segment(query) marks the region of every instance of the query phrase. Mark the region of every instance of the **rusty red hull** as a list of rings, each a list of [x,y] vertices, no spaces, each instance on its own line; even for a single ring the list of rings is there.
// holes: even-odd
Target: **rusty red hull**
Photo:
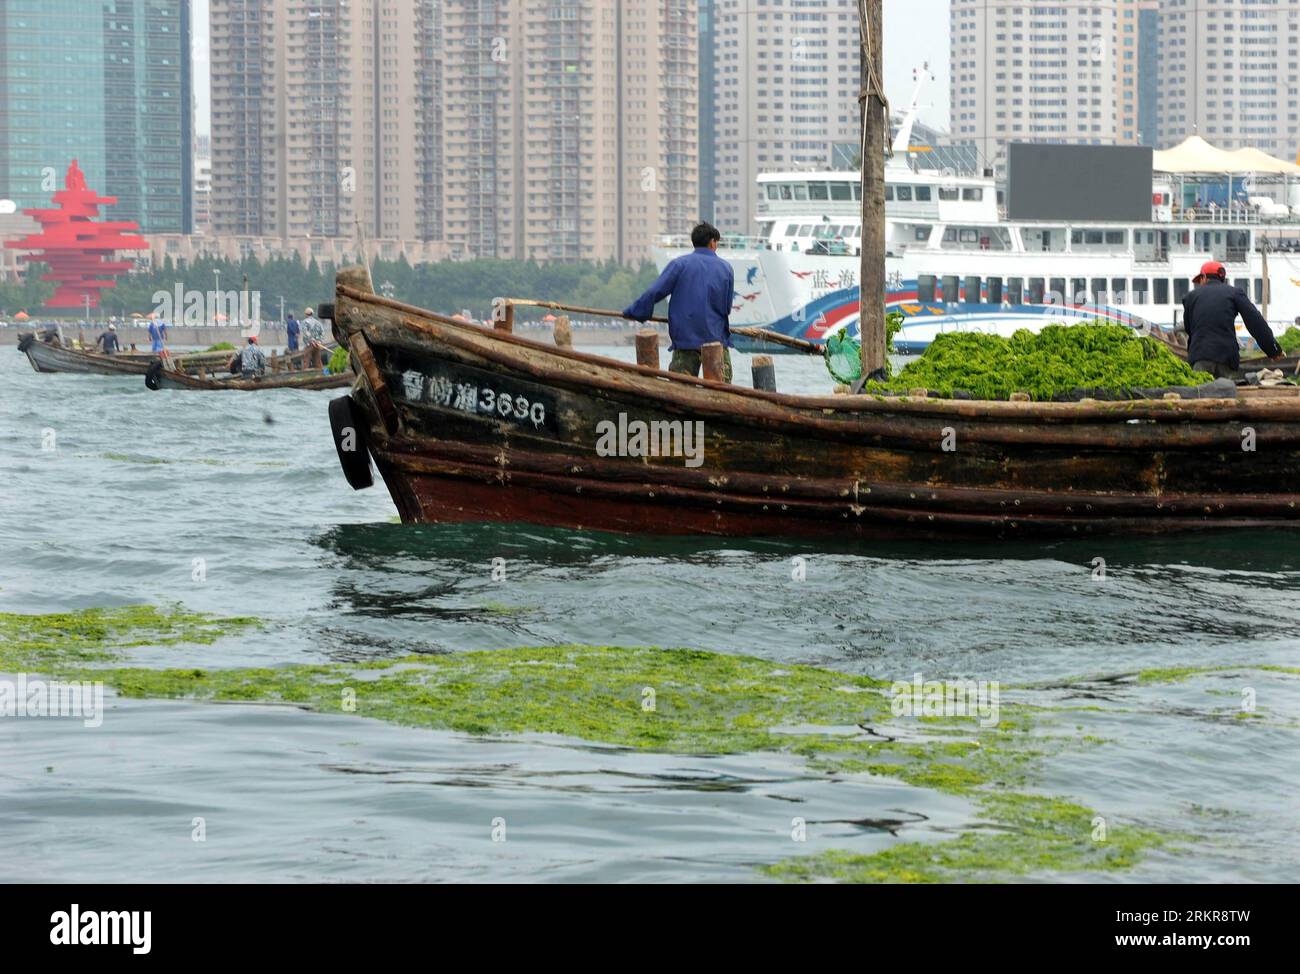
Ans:
[[[335,335],[350,346],[359,377],[351,395],[368,448],[405,522],[521,522],[572,528],[642,533],[861,538],[940,537],[1056,537],[1300,525],[1300,398],[1128,403],[1000,403],[888,400],[862,396],[798,397],[759,392],[664,373],[504,335],[373,297],[342,285],[336,310]],[[635,438],[637,427],[660,432],[649,449]]]

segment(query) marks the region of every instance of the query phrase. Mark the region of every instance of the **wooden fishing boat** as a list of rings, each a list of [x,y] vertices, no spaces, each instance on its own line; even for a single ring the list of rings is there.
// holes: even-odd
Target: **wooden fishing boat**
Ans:
[[[354,489],[370,485],[372,456],[404,522],[503,521],[629,532],[818,537],[1065,536],[1300,524],[1300,398],[1258,390],[1250,398],[1060,403],[887,398],[864,395],[793,396],[668,373],[521,338],[509,332],[511,307],[495,331],[376,296],[368,289],[364,272],[340,271],[332,316],[335,338],[349,347],[358,376],[351,393],[330,403],[331,423],[341,464]]]
[[[209,374],[193,375],[158,368],[150,371],[146,376],[146,386],[151,389],[166,389],[263,391],[277,389],[323,390],[345,388],[352,384],[356,377],[351,371],[328,373],[322,370],[285,371],[267,372],[261,376],[247,379],[234,375]]]
[[[26,355],[35,371],[110,375],[144,375],[152,363],[159,360],[159,354],[150,352],[123,352],[111,355],[44,342],[31,332],[19,335],[18,350]],[[213,369],[228,361],[232,351],[171,353],[172,362],[177,369],[196,372],[201,368]]]
[[[35,371],[113,375],[145,375],[153,363],[160,360],[160,354],[151,352],[122,352],[112,355],[45,342],[32,333],[19,334],[18,350],[27,356]],[[236,352],[232,350],[189,352],[169,351],[168,355],[172,370],[194,375],[221,371]],[[300,351],[276,357],[279,368],[301,368],[306,352]]]

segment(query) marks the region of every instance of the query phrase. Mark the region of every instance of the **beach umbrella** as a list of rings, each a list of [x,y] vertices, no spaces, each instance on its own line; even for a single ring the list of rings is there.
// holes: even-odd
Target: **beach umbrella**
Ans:
[[[548,314],[544,316],[542,320],[546,322],[553,322],[557,320],[556,316],[548,313]]]
[[[24,311],[20,311],[14,316],[14,320],[24,321],[29,320],[30,316]]]

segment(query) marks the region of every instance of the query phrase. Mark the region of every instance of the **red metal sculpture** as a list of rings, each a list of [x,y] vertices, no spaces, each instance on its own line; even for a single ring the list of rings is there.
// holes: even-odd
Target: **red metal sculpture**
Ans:
[[[42,232],[3,245],[8,248],[40,252],[21,255],[18,259],[27,262],[45,262],[51,270],[40,279],[56,283],[57,288],[47,308],[83,308],[89,295],[89,307],[97,307],[102,291],[116,286],[114,277],[132,268],[132,261],[112,259],[118,251],[148,250],[148,243],[138,234],[139,226],[130,221],[95,222],[99,206],[111,206],[117,202],[116,197],[100,197],[88,187],[76,160],[72,160],[65,175],[65,187],[52,196],[57,209],[25,209],[24,213],[34,218],[42,226]]]

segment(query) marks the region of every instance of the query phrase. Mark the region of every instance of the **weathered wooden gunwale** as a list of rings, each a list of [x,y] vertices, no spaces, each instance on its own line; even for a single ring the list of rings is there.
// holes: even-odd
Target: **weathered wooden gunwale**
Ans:
[[[897,536],[1136,533],[1198,528],[1300,523],[1300,398],[1263,392],[1242,399],[1055,403],[790,395],[731,386],[626,363],[487,329],[372,295],[340,281],[335,312],[335,337],[366,354],[352,395],[367,427],[367,444],[405,521],[515,520],[574,527],[666,533]],[[595,454],[596,426],[621,414],[649,422],[703,422],[704,451],[700,467],[686,467],[681,457],[605,457]],[[555,412],[553,429],[469,411],[429,398],[432,385],[454,375],[518,390],[511,401],[544,402]]]

